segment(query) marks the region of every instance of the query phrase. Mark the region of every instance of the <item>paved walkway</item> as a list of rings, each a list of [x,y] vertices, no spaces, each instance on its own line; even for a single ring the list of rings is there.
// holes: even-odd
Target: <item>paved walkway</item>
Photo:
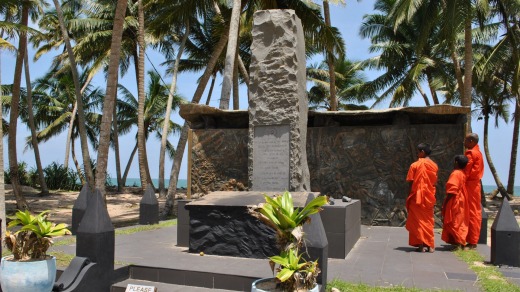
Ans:
[[[436,234],[436,253],[416,253],[413,248],[408,246],[408,233],[404,228],[394,227],[374,227],[362,226],[360,239],[345,259],[329,259],[328,266],[328,280],[339,279],[350,282],[379,286],[401,286],[428,289],[449,289],[465,291],[480,291],[475,273],[469,269],[466,263],[460,260],[444,246],[439,234]],[[218,271],[223,274],[252,276],[260,278],[272,276],[267,260],[249,259],[192,254],[187,252],[187,248],[175,246],[176,240],[177,226],[157,230],[140,232],[128,235],[121,235],[116,237],[116,262],[146,266],[195,271]],[[504,275],[514,282],[520,285],[520,268],[500,268]],[[54,247],[52,249],[75,255],[75,245]],[[478,251],[489,261],[489,246],[479,245]]]

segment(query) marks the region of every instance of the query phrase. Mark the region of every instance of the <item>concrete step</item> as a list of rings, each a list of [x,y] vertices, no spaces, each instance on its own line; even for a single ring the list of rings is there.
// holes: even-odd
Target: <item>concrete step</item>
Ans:
[[[250,291],[252,282],[259,278],[240,275],[220,274],[218,268],[213,269],[213,272],[206,272],[190,270],[185,270],[145,266],[130,265],[127,268],[128,275],[124,278],[119,277],[120,281],[112,286],[112,292],[121,291],[125,291],[128,284],[148,285],[143,283],[147,283],[158,288],[158,291],[236,291]]]
[[[155,282],[140,280],[132,279],[129,279],[116,283],[112,285],[111,292],[125,292],[128,284],[133,284],[137,285],[150,286],[157,288],[157,292],[188,292],[186,291],[193,292],[216,292],[233,291],[231,290],[215,289],[207,288],[192,286],[188,286]]]

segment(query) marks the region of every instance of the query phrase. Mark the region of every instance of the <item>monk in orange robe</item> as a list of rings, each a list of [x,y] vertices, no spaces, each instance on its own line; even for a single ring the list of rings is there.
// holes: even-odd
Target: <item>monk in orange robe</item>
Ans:
[[[429,158],[431,151],[429,144],[422,143],[417,146],[418,154],[418,160],[411,164],[406,179],[410,184],[410,188],[409,195],[406,201],[406,207],[408,212],[408,216],[406,224],[406,228],[409,232],[409,245],[417,247],[417,252],[434,252],[434,206],[436,202],[436,188],[438,167],[436,163]]]
[[[483,177],[484,169],[484,161],[478,144],[479,138],[476,133],[471,133],[465,136],[464,144],[467,150],[464,155],[468,158],[468,163],[465,169],[466,177],[467,203],[469,214],[468,233],[466,239],[468,249],[476,249],[480,235],[481,221],[482,220],[481,216],[481,178]]]
[[[454,159],[454,169],[450,176],[446,185],[446,197],[443,203],[442,209],[443,223],[442,240],[455,246],[455,249],[463,249],[466,243],[466,238],[468,231],[468,217],[469,213],[466,204],[467,191],[466,190],[466,176],[464,170],[468,162],[467,156],[461,155],[457,155]]]

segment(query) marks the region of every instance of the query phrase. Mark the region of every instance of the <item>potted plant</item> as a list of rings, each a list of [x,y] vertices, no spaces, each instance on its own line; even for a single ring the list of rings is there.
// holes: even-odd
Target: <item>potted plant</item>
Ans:
[[[22,226],[19,230],[15,232],[6,231],[4,242],[13,255],[2,257],[0,265],[0,275],[1,287],[3,292],[15,292],[22,291],[47,292],[51,291],[55,281],[56,271],[56,261],[55,257],[47,255],[47,251],[53,243],[52,237],[61,235],[70,234],[66,224],[54,224],[47,219],[47,210],[35,216],[26,210],[24,211],[19,211],[9,219],[13,219],[8,225],[8,229],[17,226]]]
[[[318,213],[323,205],[327,203],[327,198],[324,196],[319,196],[315,198],[302,208],[294,208],[292,196],[287,190],[282,195],[278,195],[274,198],[264,195],[266,202],[261,204],[250,212],[252,215],[275,230],[276,234],[276,241],[281,254],[268,258],[273,274],[276,270],[276,278],[261,279],[254,282],[252,286],[252,291],[281,291],[318,291],[318,286],[316,282],[316,278],[320,272],[317,261],[308,261],[304,259],[303,252],[300,252],[304,246],[304,238],[303,225],[310,221],[310,215]]]

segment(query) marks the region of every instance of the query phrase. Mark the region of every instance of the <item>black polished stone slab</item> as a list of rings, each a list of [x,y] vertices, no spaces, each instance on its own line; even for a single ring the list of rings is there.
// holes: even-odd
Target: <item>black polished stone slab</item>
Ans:
[[[265,258],[279,253],[275,240],[275,233],[272,229],[248,213],[250,209],[265,201],[264,195],[273,196],[281,193],[275,192],[213,192],[196,201],[186,204],[186,208],[189,212],[189,252],[196,253],[203,252],[207,254],[252,258]],[[305,206],[309,193],[305,192],[291,192],[295,208]]]
[[[481,244],[487,244],[487,239],[488,231],[487,225],[488,227],[488,216],[486,212],[485,211],[483,206],[481,206],[482,213],[481,226],[479,238],[478,243]]]
[[[515,267],[520,267],[520,228],[507,198],[504,198],[493,224],[491,228],[491,262],[496,265],[505,265]]]
[[[184,247],[189,247],[189,222],[190,224],[189,213],[185,206],[193,200],[178,200],[177,211],[178,209],[177,218],[177,246]]]

